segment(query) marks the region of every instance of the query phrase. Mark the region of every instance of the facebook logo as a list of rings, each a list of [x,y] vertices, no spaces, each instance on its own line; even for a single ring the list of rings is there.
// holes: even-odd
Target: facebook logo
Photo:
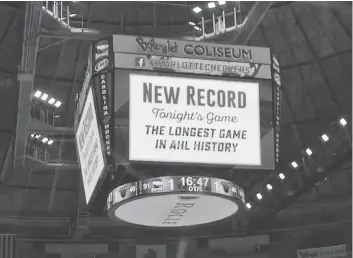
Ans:
[[[135,66],[144,67],[145,65],[145,59],[141,57],[139,57],[135,59]]]

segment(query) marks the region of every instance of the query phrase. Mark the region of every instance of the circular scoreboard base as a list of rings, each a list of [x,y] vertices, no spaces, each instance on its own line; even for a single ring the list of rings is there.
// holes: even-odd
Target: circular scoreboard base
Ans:
[[[126,184],[120,186],[116,188],[109,194],[107,202],[108,212],[109,217],[115,220],[120,220],[136,226],[159,228],[177,228],[192,227],[204,225],[222,221],[234,215],[238,212],[244,209],[245,199],[243,189],[229,181],[221,179],[215,178],[195,176],[172,176],[170,177],[164,177],[152,178]]]

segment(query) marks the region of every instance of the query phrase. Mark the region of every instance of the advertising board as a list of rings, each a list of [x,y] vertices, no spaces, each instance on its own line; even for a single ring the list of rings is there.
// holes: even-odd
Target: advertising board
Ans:
[[[104,150],[102,146],[101,140],[94,99],[92,88],[89,88],[78,123],[75,133],[75,138],[76,148],[78,155],[78,160],[81,171],[86,201],[87,205],[90,202],[92,195],[105,168]]]
[[[338,258],[343,257],[347,254],[346,245],[342,245],[330,246],[326,247],[312,248],[297,250],[297,258]]]
[[[248,78],[271,79],[271,69],[270,65],[247,63],[235,62],[219,61],[211,60],[193,59],[173,57],[128,54],[122,53],[114,53],[115,64],[115,68],[126,69],[130,69],[147,70],[161,72],[166,72],[187,73],[220,76],[231,76],[235,77]]]
[[[265,48],[233,45],[229,44],[222,44],[210,43],[195,41],[190,41],[170,39],[163,39],[139,36],[117,35],[113,35],[113,49],[114,53],[128,53],[144,55],[149,55],[164,56],[186,58],[204,59],[215,60],[220,60],[232,62],[240,62],[264,64],[271,64],[270,48]]]
[[[130,111],[129,124],[130,132],[129,157],[130,161],[145,162],[160,162],[249,166],[273,169],[273,160],[274,150],[271,155],[264,153],[272,150],[270,149],[262,150],[266,141],[273,148],[274,137],[273,124],[273,117],[272,88],[271,84],[259,87],[259,82],[251,81],[218,80],[202,78],[144,74],[130,74],[129,78],[130,92]]]

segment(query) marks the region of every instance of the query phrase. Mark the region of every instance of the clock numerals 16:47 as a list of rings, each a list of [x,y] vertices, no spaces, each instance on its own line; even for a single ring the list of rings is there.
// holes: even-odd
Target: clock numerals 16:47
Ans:
[[[183,177],[180,179],[182,186],[191,186],[195,185],[205,187],[208,185],[209,179],[210,178],[204,177]]]

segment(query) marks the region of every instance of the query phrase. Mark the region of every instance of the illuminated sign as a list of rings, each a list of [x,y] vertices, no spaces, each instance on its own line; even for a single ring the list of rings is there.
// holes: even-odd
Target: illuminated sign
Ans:
[[[205,42],[180,40],[165,39],[146,37],[139,37],[124,35],[113,35],[113,52],[115,53],[148,54],[163,56],[186,58],[218,60],[233,62],[239,62],[263,64],[271,64],[271,57],[269,48],[242,46],[227,44],[221,44]]]
[[[198,164],[245,165],[261,166],[260,106],[259,101],[259,84],[252,82],[243,82],[220,80],[149,75],[130,74],[130,107],[129,130],[130,138],[129,157],[130,161],[191,163]]]
[[[83,108],[75,135],[76,149],[77,149],[79,165],[81,170],[86,200],[87,203],[89,203],[96,186],[105,167],[105,162],[101,142],[95,106],[92,88],[90,88],[87,95]]]

